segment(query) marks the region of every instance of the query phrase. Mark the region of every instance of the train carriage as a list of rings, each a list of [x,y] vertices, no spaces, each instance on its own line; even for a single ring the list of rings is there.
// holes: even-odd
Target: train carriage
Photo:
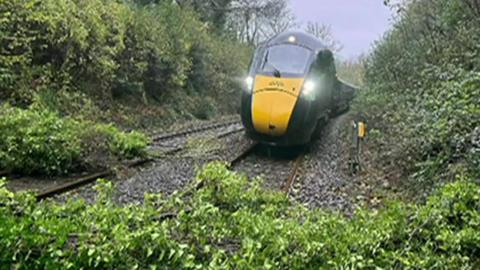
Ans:
[[[241,102],[241,114],[242,122],[246,129],[247,135],[253,139],[262,143],[282,146],[301,145],[306,144],[311,141],[313,135],[331,116],[348,109],[348,105],[354,95],[355,87],[348,85],[337,79],[333,53],[327,48],[314,36],[300,32],[293,32],[289,31],[275,37],[257,48],[251,64]]]

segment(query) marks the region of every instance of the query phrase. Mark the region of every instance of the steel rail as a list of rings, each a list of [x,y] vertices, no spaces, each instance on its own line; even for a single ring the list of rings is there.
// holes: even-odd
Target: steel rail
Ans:
[[[303,163],[305,155],[305,151],[303,149],[302,151],[296,158],[294,162],[293,166],[284,186],[282,187],[281,191],[285,193],[289,196],[290,192],[295,180],[299,175],[299,170],[301,166]],[[258,142],[254,142],[245,149],[240,154],[236,156],[229,162],[230,168],[232,168],[247,157],[251,153],[260,145]]]
[[[231,120],[233,121],[229,121],[221,123],[217,123],[200,127],[174,132],[168,133],[161,135],[154,135],[152,139],[153,142],[157,142],[165,140],[168,140],[176,137],[180,137],[188,135],[205,131],[213,129],[215,129],[236,124],[240,124],[242,122],[239,120]]]
[[[284,187],[282,189],[283,192],[287,194],[288,197],[289,195],[294,182],[298,175],[299,169],[301,166],[303,162],[304,158],[304,153],[301,153],[296,159],[294,162],[294,164],[291,172]]]
[[[259,145],[259,143],[257,142],[252,142],[247,146],[237,155],[232,158],[228,163],[229,163],[229,167],[231,168],[238,164],[238,163],[244,159],[254,151]]]
[[[241,132],[245,130],[245,129],[242,125],[242,127],[229,131],[227,131],[218,135],[217,138],[219,139],[224,138],[233,134],[235,134]]]
[[[36,196],[37,201],[40,201],[58,195],[71,191],[94,182],[99,178],[105,177],[113,175],[113,171],[109,170],[98,172],[58,186],[56,186],[40,192]],[[131,163],[126,164],[126,167],[131,168],[137,167],[154,161],[158,158],[148,158],[129,162]],[[256,144],[250,146],[238,156],[229,162],[232,164],[236,162],[240,159],[247,155],[251,152]],[[243,127],[232,131],[225,132],[217,136],[217,138],[223,138],[232,134],[240,132],[244,130]],[[184,146],[180,146],[173,149],[167,151],[162,154],[164,155],[171,155],[180,151],[184,149]]]
[[[89,175],[78,179],[72,182],[67,183],[57,186],[54,187],[41,192],[36,195],[36,200],[38,201],[58,195],[75,189],[86,185],[95,181],[100,178],[109,176],[112,172],[109,170],[105,170],[107,171],[104,171]]]

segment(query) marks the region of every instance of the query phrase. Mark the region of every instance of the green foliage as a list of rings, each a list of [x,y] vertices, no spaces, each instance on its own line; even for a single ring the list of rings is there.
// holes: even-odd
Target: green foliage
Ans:
[[[360,96],[356,106],[357,110],[364,111],[371,127],[379,134],[371,142],[376,152],[375,162],[386,168],[387,172],[398,171],[406,177],[413,176],[413,183],[428,186],[439,181],[452,180],[455,175],[463,174],[480,177],[479,165],[480,161],[477,128],[480,124],[480,104],[478,100],[480,93],[480,81],[478,47],[480,40],[480,7],[476,1],[449,1],[443,0],[435,2],[423,0],[407,2],[400,11],[394,27],[377,45],[374,51],[367,61],[366,70],[367,91]]]
[[[208,96],[216,101],[220,91],[231,98],[236,95],[239,86],[231,79],[245,69],[248,59],[248,50],[242,46],[231,42],[211,33],[208,26],[200,21],[196,12],[188,5],[184,8],[167,1],[162,1],[158,4],[143,7],[130,4],[126,1],[100,0],[83,1],[77,0],[6,0],[0,2],[0,97],[7,98],[14,104],[30,104],[38,92],[47,91],[80,91],[95,99],[97,103],[104,107],[111,104],[113,98],[131,95],[141,97],[145,102],[152,99],[167,103],[169,96],[185,95],[187,90],[202,96]]]
[[[337,76],[342,80],[349,83],[362,88],[365,84],[364,79],[365,81],[365,60],[366,60],[365,56],[360,56],[356,59],[346,60],[337,60],[336,63]]]
[[[373,211],[359,209],[352,218],[305,208],[289,201],[283,194],[262,189],[260,179],[249,180],[245,177],[229,171],[221,164],[209,164],[201,171],[191,189],[168,198],[157,195],[147,195],[144,205],[119,206],[111,201],[112,184],[101,180],[97,187],[99,194],[97,202],[91,205],[77,200],[61,204],[51,201],[37,204],[31,194],[13,194],[0,187],[0,259],[4,268],[35,269],[51,268],[90,269],[147,269],[257,269],[261,268],[284,269],[433,269],[473,269],[479,266],[480,240],[480,186],[463,180],[447,185],[420,206],[392,203],[383,210]]]
[[[103,138],[102,144],[106,145],[106,150],[119,157],[130,158],[144,154],[144,150],[148,141],[145,135],[135,132],[125,133],[120,131],[112,125],[94,124],[90,122],[68,118],[61,118],[56,114],[45,109],[33,108],[25,110],[5,105],[1,105],[0,110],[0,168],[30,174],[63,174],[76,169],[83,165],[84,161],[91,153],[91,148],[103,147],[95,144],[93,138]]]
[[[103,125],[99,124],[95,126],[95,130],[101,135],[107,136],[107,139],[110,151],[116,155],[128,158],[132,158],[137,156],[141,156],[145,154],[145,149],[148,143],[148,138],[142,133],[136,131],[132,131],[128,133],[120,132],[115,126],[111,125]]]
[[[8,169],[32,174],[36,173],[59,174],[86,166],[104,166],[117,157],[129,158],[143,154],[148,140],[138,132],[122,133],[111,125],[95,124],[99,122],[114,122],[135,128],[174,122],[176,117],[187,118],[208,118],[220,113],[230,113],[235,111],[241,91],[237,78],[245,70],[250,51],[246,47],[222,37],[220,29],[222,22],[219,16],[218,32],[213,33],[214,26],[201,20],[198,13],[207,12],[206,6],[188,4],[180,6],[168,1],[148,1],[156,3],[146,6],[136,5],[131,1],[101,0],[1,0],[0,5],[0,99],[25,110],[8,109],[1,115],[7,122],[1,123],[0,148],[1,158],[0,169]],[[216,21],[214,13],[206,21]],[[32,124],[23,123],[31,120]]]
[[[47,111],[39,111],[25,110],[3,105],[5,106],[1,106],[0,117],[0,167],[21,171],[29,174],[41,172],[50,173],[63,173],[75,166],[79,159],[81,154],[81,149],[80,140],[77,134],[79,130],[77,122],[58,118],[55,114]]]
[[[174,1],[179,5],[184,8],[191,8],[197,12],[201,20],[209,24],[209,27],[213,30],[218,33],[222,33],[225,27],[229,10],[229,5],[233,0],[198,1],[194,0],[184,0],[182,1]],[[167,0],[130,0],[134,3],[141,5],[148,5],[165,3],[170,2]]]

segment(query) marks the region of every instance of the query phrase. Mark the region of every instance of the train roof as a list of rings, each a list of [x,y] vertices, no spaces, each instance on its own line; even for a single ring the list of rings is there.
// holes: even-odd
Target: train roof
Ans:
[[[314,36],[310,34],[298,31],[288,31],[279,34],[261,45],[267,47],[274,45],[281,44],[289,44],[293,43],[301,46],[306,47],[314,51],[322,50],[327,48],[319,39]],[[294,37],[294,41],[292,43],[292,37]]]

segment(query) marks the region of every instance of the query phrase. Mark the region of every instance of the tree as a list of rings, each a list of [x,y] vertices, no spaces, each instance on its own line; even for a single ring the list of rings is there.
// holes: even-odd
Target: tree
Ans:
[[[135,3],[142,6],[147,6],[147,5],[167,3],[180,6],[182,8],[192,8],[198,14],[201,21],[208,23],[211,27],[211,29],[219,33],[221,33],[225,28],[227,17],[230,10],[230,4],[233,0],[131,0]]]
[[[331,26],[318,23],[319,22],[308,22],[305,29],[306,32],[311,34],[319,39],[333,52],[338,52],[342,50],[343,46],[339,41],[334,38],[331,28]]]
[[[262,30],[263,34],[267,37],[276,35],[294,27],[297,25],[295,16],[293,14],[288,5],[288,2],[283,0],[277,0],[275,1],[271,1],[264,10],[265,26]]]
[[[227,20],[228,13],[230,12],[230,5],[233,0],[174,0],[179,6],[184,7],[190,6],[200,15],[200,19],[205,22],[212,24],[212,29],[219,33],[226,29],[225,27]]]
[[[199,15],[201,20],[212,26],[211,28],[219,33],[233,35],[238,40],[253,45],[257,44],[260,42],[296,26],[295,17],[289,7],[288,0],[130,0],[141,5],[168,3],[174,4],[184,8],[193,8]]]
[[[290,28],[292,28],[295,24],[295,19],[289,8],[287,0],[235,0],[231,3],[229,18],[229,26],[231,31],[235,33],[238,39],[252,45],[256,44]]]

